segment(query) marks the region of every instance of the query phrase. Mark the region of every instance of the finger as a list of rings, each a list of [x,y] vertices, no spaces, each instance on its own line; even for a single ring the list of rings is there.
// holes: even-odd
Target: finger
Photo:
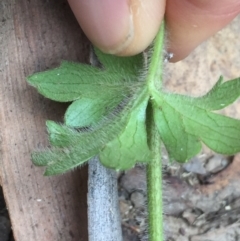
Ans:
[[[168,43],[168,51],[173,53],[173,57],[172,61],[175,62],[184,58],[195,48],[201,43],[225,26],[235,17],[240,13],[240,0],[223,0],[219,1],[215,0],[167,0],[166,13],[166,18],[169,42]]]
[[[165,0],[148,0],[146,1],[138,0],[73,0],[68,0],[71,7],[81,27],[87,36],[92,42],[96,46],[105,52],[120,55],[133,55],[138,53],[147,48],[154,38],[158,30],[165,11]]]

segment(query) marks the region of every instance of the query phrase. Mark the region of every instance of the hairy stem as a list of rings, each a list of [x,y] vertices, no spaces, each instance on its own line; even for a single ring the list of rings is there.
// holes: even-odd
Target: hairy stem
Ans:
[[[163,226],[163,212],[162,189],[162,169],[161,146],[161,141],[160,136],[154,121],[153,110],[153,103],[150,103],[148,110],[148,121],[147,123],[149,147],[150,147],[152,154],[152,159],[147,166],[147,179],[148,201],[148,210],[149,232],[149,241],[164,241]],[[150,62],[148,77],[147,79],[148,87],[152,99],[154,99],[155,95],[154,93],[158,92],[159,88],[161,88],[162,82],[163,57],[164,37],[164,23],[163,23],[155,40],[153,51]]]
[[[160,89],[162,85],[162,81],[163,63],[163,57],[164,37],[164,22],[163,22],[155,39],[152,53],[150,53],[151,55],[150,61],[148,74],[147,81],[150,93],[154,93],[155,91]]]
[[[150,133],[150,139],[149,143],[153,156],[151,162],[147,166],[147,178],[148,200],[148,211],[149,233],[149,241],[163,241],[163,216],[162,211],[163,213],[162,190],[162,175],[161,152],[161,141],[157,130],[153,121],[152,123]]]

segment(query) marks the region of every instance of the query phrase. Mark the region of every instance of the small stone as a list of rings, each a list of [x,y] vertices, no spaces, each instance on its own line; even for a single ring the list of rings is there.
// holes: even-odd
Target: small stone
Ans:
[[[207,172],[212,173],[216,173],[222,170],[228,165],[230,160],[229,159],[228,157],[221,155],[217,154],[213,156],[214,157],[209,158],[208,162],[207,162],[205,167],[207,171]]]
[[[123,238],[124,241],[139,241],[139,239],[135,232],[130,228],[128,227],[123,226],[122,228]]]
[[[134,207],[139,208],[139,207],[143,207],[145,203],[145,199],[143,194],[141,192],[135,191],[132,193],[130,198],[134,206]]]
[[[127,189],[121,188],[119,188],[118,191],[118,196],[119,200],[128,200],[129,198],[129,193],[125,190]]]
[[[204,162],[200,159],[202,158],[196,157],[195,157],[191,159],[192,160],[188,162],[183,165],[183,167],[186,171],[199,174],[204,175],[206,174],[206,171],[203,165],[204,165]]]
[[[123,200],[119,200],[119,206],[121,217],[124,218],[127,214],[128,216],[129,211],[132,209],[132,205],[131,205],[130,201]]]
[[[206,224],[205,214],[203,217],[198,219],[194,222],[194,226],[196,227],[200,227],[204,225],[205,224]]]
[[[179,228],[179,234],[182,234],[180,235],[185,236],[186,232],[184,228],[180,227],[182,228]]]
[[[143,168],[139,167],[136,167],[126,172],[125,175],[122,176],[120,180],[120,185],[124,188],[130,193],[137,190],[146,191],[146,176],[145,171]]]
[[[186,219],[191,226],[196,220],[199,216],[200,214],[196,212],[192,209],[187,209],[183,212],[182,217]]]
[[[230,205],[226,205],[228,206],[225,206],[225,210],[228,211],[230,211],[232,209]]]

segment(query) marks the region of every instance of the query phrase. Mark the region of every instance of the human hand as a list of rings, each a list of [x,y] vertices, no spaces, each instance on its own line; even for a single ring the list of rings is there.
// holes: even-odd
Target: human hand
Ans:
[[[118,55],[133,55],[142,51],[148,47],[157,33],[165,13],[168,42],[167,41],[168,52],[173,53],[172,61],[175,62],[184,58],[195,48],[201,43],[228,24],[234,18],[240,13],[240,0],[165,0],[98,0],[68,0],[71,7],[80,25],[85,33],[95,46],[99,47],[102,51]]]

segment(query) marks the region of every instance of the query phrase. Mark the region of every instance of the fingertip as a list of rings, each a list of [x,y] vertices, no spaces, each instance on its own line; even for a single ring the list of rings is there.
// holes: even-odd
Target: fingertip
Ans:
[[[125,56],[128,55],[134,55],[142,51],[148,47],[157,33],[165,10],[165,1],[153,0],[149,0],[145,2],[138,0],[117,0],[119,1],[105,0],[98,1],[90,0],[69,0],[69,3],[81,27],[92,43],[103,51],[108,53]]]
[[[129,44],[124,47],[117,55],[132,55],[140,53],[144,50],[150,45],[157,34],[164,16],[165,8],[165,1],[153,0],[149,0],[145,2],[140,0],[129,0],[129,7],[131,11],[133,22],[133,36]]]
[[[130,21],[129,14],[129,10],[127,6],[126,1],[117,1],[107,0],[101,1],[87,0],[69,0],[69,3],[82,29],[87,36],[92,42],[93,44],[97,46],[101,49],[106,51],[106,50],[115,48],[119,41],[124,41],[120,39],[128,36],[128,32]]]
[[[166,8],[166,17],[168,37],[168,52],[173,53],[173,58],[169,61],[176,62],[186,57],[200,44],[220,30],[224,27],[238,15],[240,11],[240,0],[224,0],[220,1],[210,0],[206,1],[196,0],[184,0],[178,1],[172,0],[168,0]]]

